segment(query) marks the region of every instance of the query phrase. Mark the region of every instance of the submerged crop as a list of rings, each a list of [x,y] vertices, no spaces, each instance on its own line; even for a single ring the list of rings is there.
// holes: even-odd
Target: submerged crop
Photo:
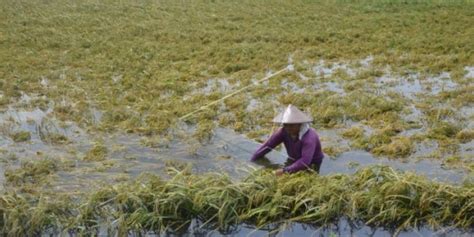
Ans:
[[[223,230],[240,223],[247,223],[259,227],[285,220],[323,225],[345,216],[355,221],[362,221],[370,225],[381,226],[394,226],[401,230],[406,228],[427,225],[436,229],[446,225],[468,229],[474,225],[474,187],[471,182],[456,186],[434,182],[412,173],[402,173],[385,166],[375,166],[358,170],[354,175],[338,174],[323,176],[308,172],[302,172],[277,178],[267,170],[255,171],[242,181],[232,181],[228,176],[212,173],[201,175],[194,175],[185,170],[181,171],[174,169],[170,179],[166,180],[153,175],[143,175],[136,180],[99,189],[89,193],[74,201],[67,195],[51,196],[46,193],[40,196],[7,192],[0,196],[0,226],[2,234],[11,235],[25,234],[29,235],[50,232],[60,233],[73,232],[87,234],[96,233],[99,227],[108,229],[109,233],[125,233],[131,231],[154,231],[158,233],[166,230],[184,228],[194,219],[201,220],[204,225]],[[28,215],[33,210],[34,215]]]
[[[279,108],[291,103],[305,110],[314,118],[313,126],[321,136],[324,152],[336,161],[341,153],[362,149],[374,155],[393,158],[442,158],[435,168],[461,167],[473,173],[472,151],[473,127],[474,30],[472,26],[474,5],[463,1],[381,1],[366,3],[347,1],[330,2],[320,1],[263,2],[255,1],[95,1],[22,1],[2,0],[0,6],[0,157],[5,166],[5,192],[0,195],[0,235],[31,236],[41,233],[65,233],[96,234],[99,226],[109,230],[110,234],[124,235],[130,230],[160,231],[189,226],[192,219],[221,230],[245,222],[259,227],[284,220],[324,224],[343,217],[377,226],[405,228],[426,224],[435,228],[446,226],[472,229],[472,183],[456,186],[433,182],[413,174],[396,172],[387,167],[364,168],[353,176],[336,174],[325,177],[303,173],[276,179],[267,171],[259,171],[240,181],[217,174],[191,175],[191,163],[208,162],[216,169],[244,164],[246,156],[225,156],[202,149],[207,142],[216,138],[218,126],[229,128],[261,143],[274,130],[270,121]],[[247,85],[253,87],[181,121],[180,117]],[[90,180],[99,180],[107,184],[89,194],[81,190],[90,187]],[[264,82],[257,80],[288,66],[295,68]],[[145,170],[169,176],[170,180],[144,174],[139,180],[129,181]],[[175,140],[187,145],[181,152],[172,154]],[[252,153],[247,139],[239,152]],[[353,172],[358,163],[354,160],[348,160]],[[229,151],[236,147],[216,142]],[[58,195],[71,189],[78,190],[74,193]],[[182,122],[193,129],[180,129]],[[60,157],[60,162],[46,157]]]
[[[7,1],[1,7],[0,33],[4,47],[0,47],[0,89],[0,107],[5,108],[19,100],[23,107],[51,108],[53,116],[62,121],[73,121],[91,130],[129,132],[151,137],[168,135],[180,117],[236,89],[253,84],[256,80],[291,64],[296,70],[281,75],[212,107],[187,121],[198,126],[195,137],[205,142],[216,123],[259,140],[269,131],[267,124],[278,107],[291,103],[306,110],[314,117],[316,128],[339,128],[349,122],[363,123],[375,129],[381,129],[387,124],[403,121],[414,102],[425,103],[426,116],[421,115],[413,120],[429,119],[430,138],[437,140],[444,139],[444,131],[452,138],[451,132],[437,129],[433,124],[438,118],[455,116],[456,110],[472,105],[471,70],[473,63],[471,28],[473,5],[459,2],[443,2],[429,1],[406,3],[398,1],[364,4],[353,2],[338,3],[297,1],[293,3],[270,4],[245,1],[240,4],[229,2],[197,2],[186,4],[171,1],[139,3],[131,1],[109,2],[84,1],[72,4],[54,0],[45,5],[37,1],[26,4]],[[72,137],[51,135],[42,138],[54,144],[68,144]],[[380,153],[406,156],[412,149],[392,148]],[[470,138],[464,131],[458,137],[462,143]],[[446,105],[457,109],[436,109],[435,104]],[[19,136],[16,141],[27,141],[27,136]],[[361,147],[367,146],[364,141],[356,142]],[[391,144],[390,139],[384,139],[383,145]],[[444,24],[438,24],[442,14]],[[410,129],[405,123],[402,130]],[[98,117],[94,111],[102,111]],[[459,121],[469,118],[454,118]],[[437,36],[433,43],[433,33]],[[374,139],[370,143],[380,143]],[[281,22],[276,25],[269,22]]]
[[[53,159],[45,158],[41,158],[33,161],[27,161],[21,162],[21,166],[16,169],[7,169],[5,172],[5,177],[8,184],[11,185],[36,184],[40,183],[44,180],[46,180],[48,176],[58,170],[58,161]]]
[[[31,135],[30,132],[26,131],[21,131],[19,132],[18,132],[11,134],[11,138],[16,142],[23,142],[27,141],[31,139]]]
[[[93,145],[93,146],[87,153],[84,158],[84,161],[104,161],[106,158],[108,151],[107,147],[103,144],[100,141]]]

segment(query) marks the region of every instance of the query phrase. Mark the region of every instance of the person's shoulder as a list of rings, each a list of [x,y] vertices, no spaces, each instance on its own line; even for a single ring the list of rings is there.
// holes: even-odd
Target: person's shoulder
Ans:
[[[314,128],[310,127],[308,131],[312,134],[317,136],[318,135],[316,130]]]
[[[309,128],[307,134],[306,132],[305,137],[309,138],[310,139],[319,139],[319,136],[314,128]]]

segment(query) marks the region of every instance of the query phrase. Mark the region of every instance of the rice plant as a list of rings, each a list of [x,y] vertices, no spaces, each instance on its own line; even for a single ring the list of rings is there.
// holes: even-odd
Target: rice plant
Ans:
[[[50,231],[89,234],[97,233],[99,227],[107,227],[110,233],[122,233],[152,231],[157,233],[184,228],[194,220],[199,220],[201,227],[217,228],[224,232],[240,224],[245,223],[260,227],[285,221],[308,223],[323,226],[343,217],[372,226],[391,226],[400,230],[427,225],[435,229],[450,226],[471,231],[474,223],[474,185],[467,183],[460,185],[453,185],[431,181],[421,176],[407,172],[399,172],[387,166],[374,166],[358,170],[354,175],[337,174],[326,176],[321,176],[308,172],[302,172],[277,178],[268,170],[254,171],[247,177],[239,181],[233,181],[223,174],[211,173],[199,175],[175,169],[168,180],[149,174],[144,174],[135,180],[107,187],[77,196],[65,195],[57,196],[46,193],[34,195],[10,192],[2,193],[0,200],[0,225],[1,233],[7,235],[36,234]]]

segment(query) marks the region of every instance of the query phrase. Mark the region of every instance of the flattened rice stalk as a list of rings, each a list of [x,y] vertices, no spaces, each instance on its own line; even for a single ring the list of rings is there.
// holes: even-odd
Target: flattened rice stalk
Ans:
[[[353,221],[361,221],[372,226],[391,226],[399,230],[427,225],[435,229],[445,226],[471,230],[474,223],[474,186],[470,183],[456,185],[434,182],[413,173],[396,171],[388,166],[373,166],[360,169],[353,175],[336,174],[325,176],[321,176],[308,172],[302,172],[277,178],[268,170],[260,170],[250,173],[248,177],[239,181],[234,181],[225,175],[214,173],[196,175],[184,170],[172,169],[170,179],[166,180],[154,175],[143,175],[135,180],[94,191],[84,197],[76,199],[67,196],[56,201],[57,197],[44,195],[36,197],[31,195],[14,193],[3,193],[0,198],[0,229],[2,234],[13,235],[44,232],[53,230],[57,232],[73,231],[85,234],[95,232],[99,226],[107,227],[110,233],[124,233],[130,231],[154,231],[158,233],[187,227],[192,220],[199,220],[202,225],[224,231],[243,223],[251,224],[259,227],[283,221],[291,221],[323,225],[331,223],[340,218],[347,217]]]

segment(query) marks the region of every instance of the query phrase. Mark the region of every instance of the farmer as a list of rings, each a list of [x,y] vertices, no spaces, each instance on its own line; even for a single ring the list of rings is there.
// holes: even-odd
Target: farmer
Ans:
[[[319,137],[314,129],[310,127],[311,118],[296,107],[290,104],[283,112],[276,116],[273,120],[274,123],[278,123],[283,125],[283,127],[278,129],[252,156],[251,161],[256,161],[267,154],[278,145],[283,142],[289,156],[286,165],[283,169],[278,169],[275,173],[278,177],[284,173],[292,173],[303,170],[312,169],[318,173],[324,156],[323,154]]]

